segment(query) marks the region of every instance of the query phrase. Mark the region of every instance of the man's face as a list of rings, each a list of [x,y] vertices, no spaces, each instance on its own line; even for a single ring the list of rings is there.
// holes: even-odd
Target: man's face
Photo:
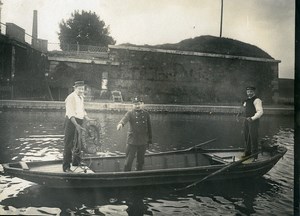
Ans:
[[[85,90],[84,86],[77,86],[76,88],[75,86],[75,91],[78,96],[83,96],[84,94],[84,90]]]
[[[133,108],[138,110],[141,109],[141,108],[143,104],[142,102],[138,102],[133,104]]]
[[[246,93],[248,98],[252,98],[255,94],[254,90],[246,90]]]

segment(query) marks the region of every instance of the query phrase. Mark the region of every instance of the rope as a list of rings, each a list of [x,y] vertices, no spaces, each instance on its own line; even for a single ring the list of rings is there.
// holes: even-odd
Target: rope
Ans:
[[[84,155],[83,151],[82,150],[82,132],[78,133],[76,129],[75,130],[74,143],[73,154],[73,158],[79,159],[81,161],[75,161],[80,163],[78,165],[73,171],[75,171],[80,167],[84,172],[85,174],[87,171],[87,166],[81,162]],[[89,165],[90,166],[91,164],[91,160]]]
[[[251,140],[251,142],[252,142],[250,130],[250,126],[251,126],[250,122],[247,122],[248,128],[248,134],[246,144],[246,148],[249,144],[249,140]],[[248,121],[245,117],[244,121]],[[250,144],[251,146],[251,143]]]

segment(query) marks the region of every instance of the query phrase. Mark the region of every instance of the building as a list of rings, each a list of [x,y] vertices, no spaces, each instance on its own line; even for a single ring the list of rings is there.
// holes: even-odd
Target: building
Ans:
[[[38,39],[38,44],[44,44],[39,47],[33,47],[31,44],[27,43],[25,30],[18,26],[12,23],[6,23],[5,28],[5,34],[0,34],[0,99],[27,99],[46,100],[51,99],[46,83],[47,66],[48,62],[47,60],[46,41]]]

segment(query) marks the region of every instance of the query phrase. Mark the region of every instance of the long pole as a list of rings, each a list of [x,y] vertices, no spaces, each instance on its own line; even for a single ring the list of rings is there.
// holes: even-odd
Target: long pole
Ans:
[[[188,186],[181,188],[176,188],[175,191],[179,191],[184,190],[197,185],[198,184],[208,179],[226,171],[230,168],[232,168],[239,165],[243,162],[259,154],[259,152],[257,152],[253,154],[243,158],[237,161],[232,162],[218,170],[212,173],[197,181],[193,183],[188,185]]]
[[[223,16],[223,0],[221,0],[221,15],[220,28],[220,37],[222,37],[222,30]]]
[[[2,6],[3,4],[1,0],[0,1],[0,34],[1,32],[1,20],[2,22],[1,18],[1,14]]]

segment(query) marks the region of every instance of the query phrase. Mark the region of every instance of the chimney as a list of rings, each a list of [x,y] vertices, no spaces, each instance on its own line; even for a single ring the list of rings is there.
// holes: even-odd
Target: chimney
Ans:
[[[32,35],[32,45],[33,47],[37,47],[38,31],[38,25],[37,14],[37,10],[34,10],[33,13],[33,20]]]

